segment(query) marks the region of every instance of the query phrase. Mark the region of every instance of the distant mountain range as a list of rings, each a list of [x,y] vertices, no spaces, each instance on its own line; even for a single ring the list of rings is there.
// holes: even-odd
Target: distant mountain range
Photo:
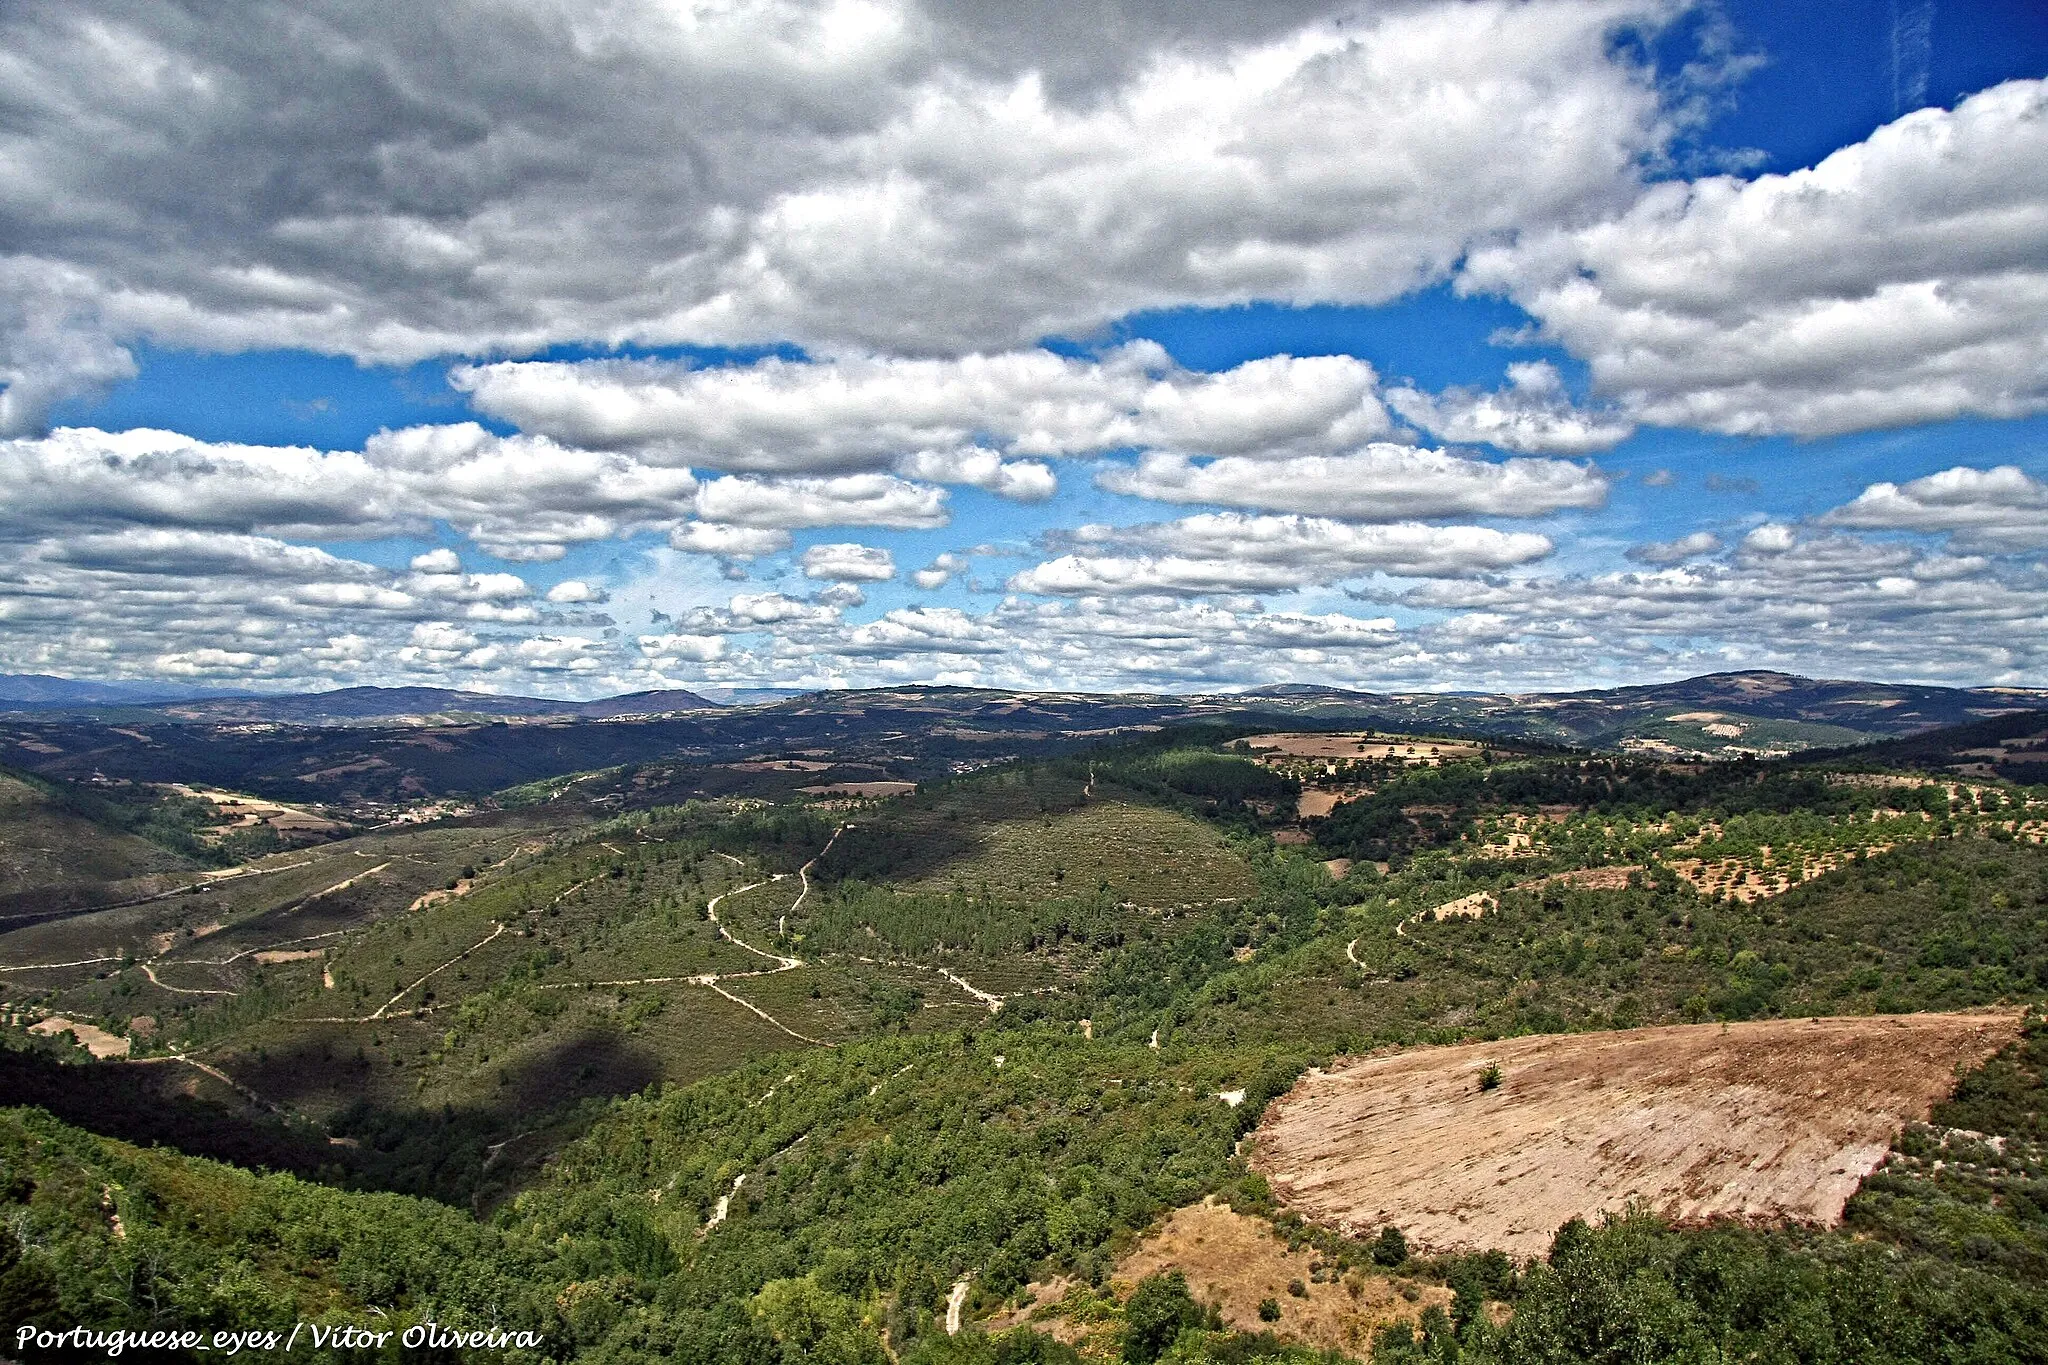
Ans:
[[[719,704],[681,689],[645,691],[584,702],[492,694],[428,687],[353,687],[318,693],[265,695],[123,683],[97,683],[27,675],[0,675],[0,711],[41,713],[143,709],[168,719],[218,723],[243,721],[314,725],[353,724],[411,720],[430,722],[485,718],[563,717],[593,719],[711,709]]]
[[[201,697],[222,697],[241,694],[172,684],[86,681],[36,674],[0,674],[0,711],[150,704]]]
[[[1306,722],[1453,730],[1600,749],[1627,749],[1674,755],[1772,755],[1866,743],[2048,707],[2048,690],[1950,687],[1809,679],[1767,670],[1715,674],[1667,683],[1542,694],[1384,693],[1286,683],[1228,695],[1029,693],[937,686],[815,692],[767,688],[716,688],[717,699],[683,689],[647,691],[583,702],[425,687],[356,687],[306,694],[254,695],[138,683],[96,683],[27,675],[0,675],[0,713],[211,724],[266,723],[309,726],[441,725],[497,719],[595,719],[715,711],[734,706],[801,712],[817,709],[887,710],[906,706],[1007,729],[1036,724],[1057,729],[1263,714]]]
[[[1372,713],[1398,724],[1434,724],[1596,748],[1633,747],[1717,754],[1732,751],[1787,752],[1910,735],[1943,726],[1966,724],[2009,713],[2048,708],[2048,689],[1970,688],[1812,679],[1771,671],[1743,671],[1708,675],[1667,683],[1542,694],[1384,694],[1292,685],[1255,689],[1244,696],[1273,702],[1298,715],[1333,719]]]

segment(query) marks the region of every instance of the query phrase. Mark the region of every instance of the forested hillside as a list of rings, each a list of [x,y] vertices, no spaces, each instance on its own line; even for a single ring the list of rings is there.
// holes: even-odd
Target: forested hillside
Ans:
[[[573,783],[488,809],[271,855],[98,910],[45,912],[2,934],[11,1085],[38,1105],[5,1114],[0,1298],[20,1321],[134,1328],[381,1322],[534,1332],[510,1359],[936,1361],[1309,1359],[1326,1350],[1381,1360],[2029,1360],[2048,1343],[2048,1192],[2040,1172],[2044,1027],[1984,1064],[1866,1180],[1839,1229],[1669,1225],[1648,1207],[1566,1226],[1539,1260],[1305,1223],[1253,1168],[1261,1114],[1310,1068],[1379,1048],[1683,1023],[2036,1006],[2048,992],[2048,793],[1997,782],[1753,763],[1680,764],[1375,736],[1366,761],[1302,760],[1223,727],[1108,738],[1081,752],[924,782],[910,795],[807,794],[597,806]],[[1312,1268],[1236,1317],[1156,1247],[1163,1219],[1218,1199]]]

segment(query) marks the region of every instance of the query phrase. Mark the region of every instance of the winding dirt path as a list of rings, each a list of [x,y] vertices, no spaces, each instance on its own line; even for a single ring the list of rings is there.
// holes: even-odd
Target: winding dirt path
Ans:
[[[160,980],[155,973],[153,961],[137,964],[151,983],[161,989],[174,993],[192,995],[208,995],[235,996],[239,993],[232,990],[214,988],[188,988],[171,985]]]
[[[122,960],[121,956],[102,956],[71,961],[52,963],[40,963],[0,966],[0,972],[16,972],[64,968],[91,965]]]
[[[497,921],[491,934],[482,940],[408,984],[364,1021],[383,1019],[389,1009],[413,990],[440,972],[458,963],[503,935],[507,930],[507,925]]]

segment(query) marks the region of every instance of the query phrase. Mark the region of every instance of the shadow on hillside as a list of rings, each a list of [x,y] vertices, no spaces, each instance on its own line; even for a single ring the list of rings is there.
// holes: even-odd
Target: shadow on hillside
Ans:
[[[66,1064],[36,1052],[0,1048],[0,1095],[8,1105],[40,1106],[61,1120],[100,1135],[144,1146],[159,1144],[241,1166],[294,1172],[301,1175],[334,1177],[341,1170],[325,1134],[309,1123],[288,1123],[247,1102],[219,1083],[183,1065]]]
[[[419,1195],[481,1212],[528,1184],[548,1156],[586,1130],[613,1098],[637,1093],[660,1080],[656,1060],[607,1033],[591,1031],[566,1039],[508,1068],[493,1100],[483,1105],[416,1107],[359,1099],[334,1114],[324,1129],[306,1120],[280,1118],[195,1069],[181,1064],[66,1064],[35,1053],[0,1049],[0,1093],[5,1103],[40,1106],[64,1121],[99,1135],[145,1146],[156,1144],[245,1167],[287,1172],[337,1186]],[[300,1047],[271,1048],[253,1067],[237,1067],[237,1078],[273,1101],[333,1107],[338,1070],[358,1065],[311,1040]]]

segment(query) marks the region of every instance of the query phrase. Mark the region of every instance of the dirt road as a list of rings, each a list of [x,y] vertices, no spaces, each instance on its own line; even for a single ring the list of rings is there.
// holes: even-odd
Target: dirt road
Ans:
[[[1975,1062],[2018,1034],[2017,1014],[1987,1011],[1952,1015],[1915,1015],[1677,1026],[1605,1033],[1531,1037],[1342,1061],[1329,1072],[1313,1071],[1270,1109],[1259,1131],[1254,1162],[1285,1200],[1311,1218],[1360,1234],[1393,1223],[1423,1250],[1498,1248],[1523,1257],[1545,1251],[1558,1225],[1639,1199],[1683,1222],[1725,1216],[1833,1222],[1904,1123],[1919,1120],[1952,1088],[1956,1066]],[[1500,1064],[1504,1078],[1496,1090],[1479,1090],[1478,1074],[1489,1061]]]

